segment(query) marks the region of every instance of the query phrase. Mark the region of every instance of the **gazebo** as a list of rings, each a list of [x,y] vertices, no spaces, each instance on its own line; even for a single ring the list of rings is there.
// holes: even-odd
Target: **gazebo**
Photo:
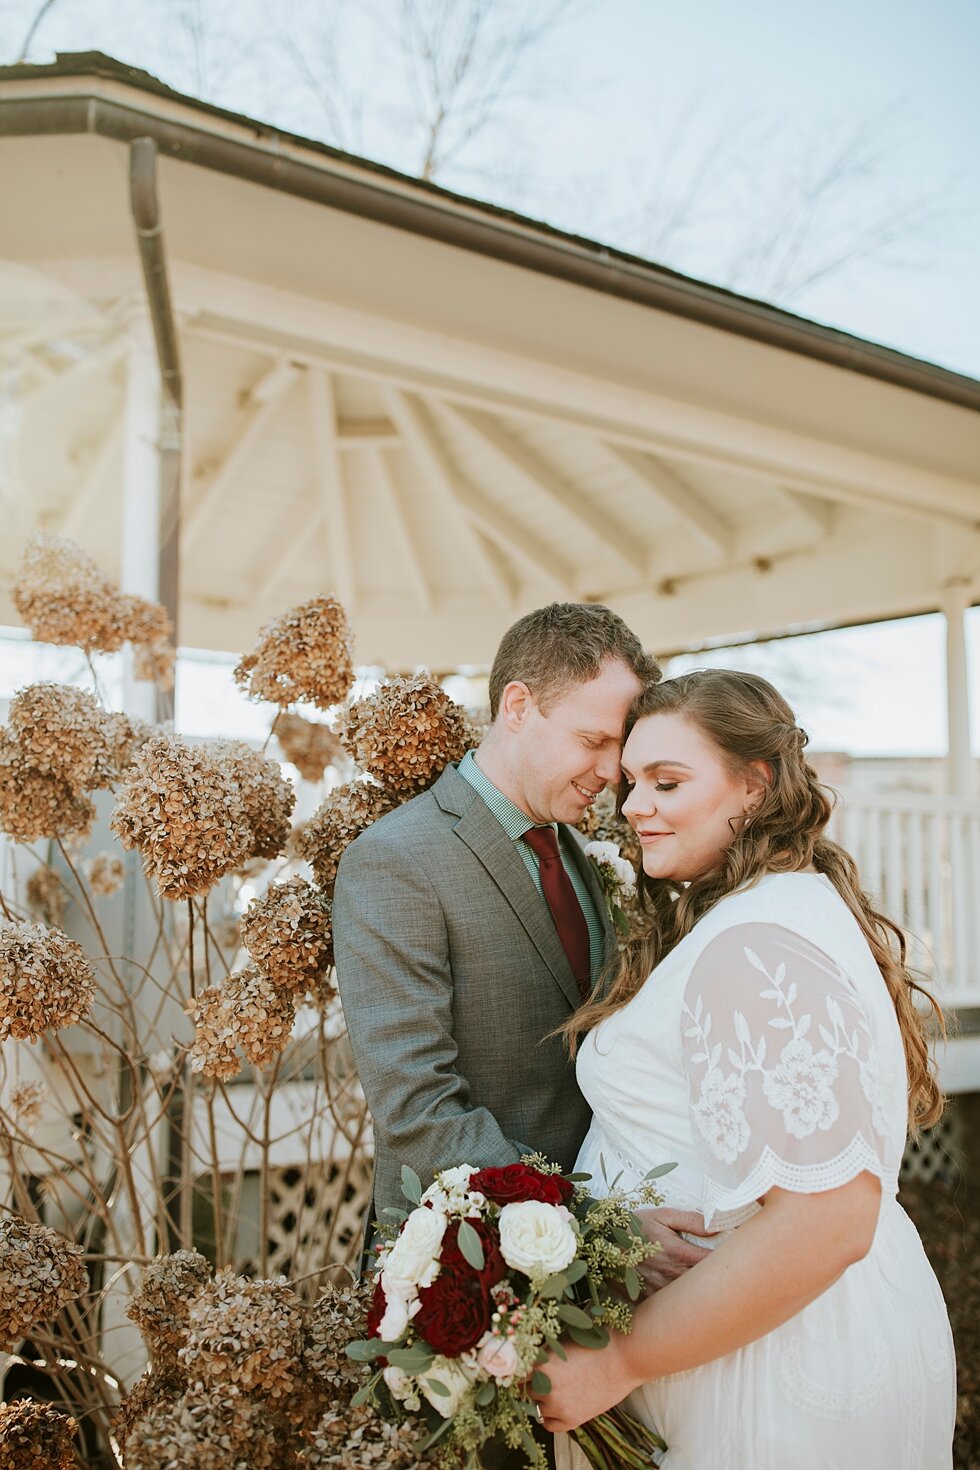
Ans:
[[[24,536],[39,526],[74,538],[128,589],[168,601],[184,645],[225,650],[248,646],[259,623],[318,589],[334,591],[351,611],[360,662],[439,671],[487,663],[502,629],[525,609],[559,597],[608,601],[661,654],[706,643],[941,610],[947,619],[949,795],[946,801],[850,804],[842,816],[871,883],[928,943],[950,1001],[980,1005],[980,805],[972,788],[964,618],[980,577],[980,383],[195,100],[98,53],[0,69],[0,357],[7,401],[0,400],[0,474],[6,474],[6,533],[0,546],[0,622],[14,621],[8,587]]]

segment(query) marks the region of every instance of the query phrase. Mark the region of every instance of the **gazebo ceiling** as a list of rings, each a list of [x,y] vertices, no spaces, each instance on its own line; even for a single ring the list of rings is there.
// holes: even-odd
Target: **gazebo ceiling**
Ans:
[[[162,208],[184,381],[180,636],[185,645],[232,649],[249,645],[258,624],[304,596],[330,589],[350,608],[360,662],[443,668],[487,662],[503,628],[524,609],[555,598],[597,598],[616,606],[655,650],[799,625],[863,620],[938,607],[950,583],[974,585],[980,565],[980,421],[967,380],[923,366],[924,392],[811,356],[420,234],[171,155],[159,165]],[[20,123],[0,146],[0,368],[0,457],[8,529],[0,544],[0,621],[15,621],[8,589],[23,537],[38,526],[74,537],[115,574],[122,564],[124,459],[134,357],[152,351],[128,204],[126,143],[98,135],[30,132]],[[193,105],[112,80],[28,76],[0,74],[0,130],[6,102],[88,91],[120,109],[138,107],[143,132],[171,137],[177,125],[258,149],[286,145]],[[354,174],[356,165],[306,149],[305,166]],[[385,175],[382,187],[401,198],[423,187]],[[460,211],[460,202],[425,190],[428,206]]]

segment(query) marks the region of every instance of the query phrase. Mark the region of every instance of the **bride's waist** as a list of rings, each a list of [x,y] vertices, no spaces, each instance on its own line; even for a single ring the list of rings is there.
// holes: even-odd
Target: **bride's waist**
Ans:
[[[588,1190],[595,1195],[604,1195],[617,1188],[632,1195],[652,1172],[666,1165],[671,1165],[670,1171],[651,1181],[667,1206],[679,1209],[701,1211],[701,1173],[678,1157],[678,1151],[669,1140],[652,1136],[641,1153],[608,1127],[593,1121],[580,1151],[576,1170],[590,1172],[593,1178]]]

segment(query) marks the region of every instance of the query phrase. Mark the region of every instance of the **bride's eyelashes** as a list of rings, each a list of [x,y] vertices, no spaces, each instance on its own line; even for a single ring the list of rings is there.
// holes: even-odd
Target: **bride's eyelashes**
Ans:
[[[655,786],[655,790],[662,793],[672,791],[677,788],[679,782],[658,782]]]

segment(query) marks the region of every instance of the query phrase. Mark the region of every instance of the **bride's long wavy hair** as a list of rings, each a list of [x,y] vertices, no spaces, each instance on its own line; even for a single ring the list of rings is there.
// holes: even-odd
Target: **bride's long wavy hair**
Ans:
[[[764,761],[772,773],[762,800],[751,811],[714,869],[688,883],[648,878],[641,868],[638,880],[641,927],[624,947],[607,989],[604,976],[590,1000],[562,1028],[573,1055],[581,1037],[635,996],[653,969],[715,904],[733,891],[753,884],[766,874],[816,870],[829,879],[855,917],[871,949],[894,1004],[904,1044],[909,1086],[909,1119],[912,1130],[933,1125],[943,1113],[944,1100],[930,1055],[928,1040],[931,1022],[945,1035],[943,1016],[937,1001],[919,985],[906,964],[906,938],[897,924],[877,910],[863,888],[852,856],[824,834],[833,809],[833,799],[803,755],[807,740],[786,700],[764,679],[749,673],[712,669],[693,672],[646,688],[634,704],[627,722],[627,735],[640,720],[658,713],[675,713],[687,719],[711,740],[733,772],[742,772],[749,762]],[[620,806],[628,793],[621,787]]]

